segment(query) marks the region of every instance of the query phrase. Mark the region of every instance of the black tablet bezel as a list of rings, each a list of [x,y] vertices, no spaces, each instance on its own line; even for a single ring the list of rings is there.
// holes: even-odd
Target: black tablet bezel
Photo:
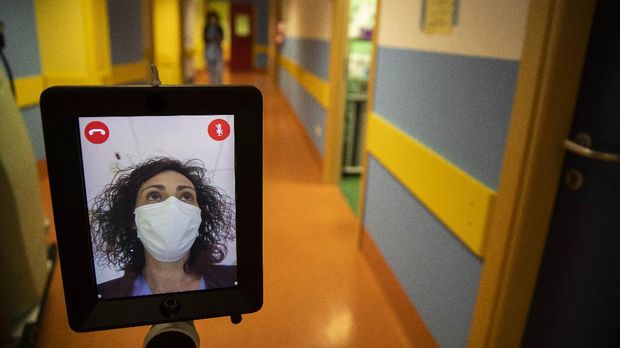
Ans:
[[[259,90],[250,86],[115,86],[111,87],[51,87],[43,92],[40,99],[47,162],[68,319],[71,328],[79,332],[150,324],[243,314],[257,311],[262,307],[263,297],[262,274],[262,97]],[[98,299],[94,271],[80,145],[79,117],[199,115],[212,115],[233,114],[235,118],[234,137],[235,142],[237,261],[238,286],[231,288],[115,299]],[[178,308],[168,313],[162,309],[165,300],[178,303]]]

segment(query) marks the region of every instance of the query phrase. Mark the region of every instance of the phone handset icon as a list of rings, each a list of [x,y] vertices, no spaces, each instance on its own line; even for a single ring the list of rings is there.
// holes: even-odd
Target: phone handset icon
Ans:
[[[94,133],[98,133],[102,135],[106,135],[108,133],[103,129],[97,128],[95,129],[90,129],[88,132],[88,134],[92,136]]]
[[[92,121],[85,126],[84,133],[86,139],[90,142],[94,144],[101,144],[107,141],[108,137],[110,136],[110,132],[108,127],[105,123],[98,121]]]

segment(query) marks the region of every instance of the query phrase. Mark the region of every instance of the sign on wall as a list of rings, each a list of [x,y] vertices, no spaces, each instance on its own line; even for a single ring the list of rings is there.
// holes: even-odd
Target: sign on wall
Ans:
[[[459,0],[422,0],[422,11],[421,28],[424,33],[429,34],[450,34],[454,26],[456,26],[458,19],[458,8]]]

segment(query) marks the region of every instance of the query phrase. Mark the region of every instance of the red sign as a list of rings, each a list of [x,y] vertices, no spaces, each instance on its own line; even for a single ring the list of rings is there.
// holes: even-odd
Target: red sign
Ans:
[[[230,132],[230,126],[226,120],[220,119],[216,119],[209,124],[208,129],[208,133],[213,140],[219,141],[223,141],[229,136]]]
[[[85,136],[88,141],[94,144],[101,144],[107,141],[109,137],[109,129],[106,124],[98,121],[94,121],[87,124],[84,131]]]

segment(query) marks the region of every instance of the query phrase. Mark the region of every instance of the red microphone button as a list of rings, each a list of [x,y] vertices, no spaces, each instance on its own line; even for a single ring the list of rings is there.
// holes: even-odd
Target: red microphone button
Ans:
[[[230,132],[230,126],[225,120],[221,119],[216,119],[209,124],[208,129],[208,133],[213,140],[219,141],[223,141],[229,136]]]

